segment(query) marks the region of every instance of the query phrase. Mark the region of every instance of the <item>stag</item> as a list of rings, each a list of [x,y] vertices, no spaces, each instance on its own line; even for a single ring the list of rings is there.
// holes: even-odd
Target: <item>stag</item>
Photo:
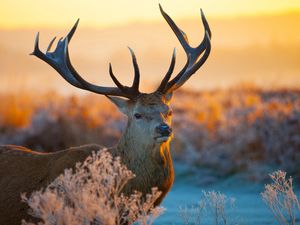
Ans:
[[[163,193],[154,205],[159,205],[173,184],[174,176],[173,167],[170,152],[170,142],[173,135],[171,126],[172,112],[170,105],[172,93],[179,88],[202,66],[209,56],[211,48],[210,40],[211,32],[205,17],[201,9],[202,22],[205,30],[203,41],[196,47],[191,47],[185,34],[164,11],[159,4],[160,12],[176,35],[186,54],[187,60],[183,68],[171,79],[175,64],[176,54],[174,49],[169,68],[157,89],[151,93],[143,93],[139,91],[140,72],[134,52],[129,48],[134,69],[134,79],[131,87],[125,86],[119,82],[113,72],[111,64],[109,64],[109,75],[117,87],[104,87],[93,84],[85,80],[74,68],[69,57],[69,44],[76,30],[79,20],[75,24],[65,38],[59,40],[54,51],[50,51],[55,38],[50,43],[45,54],[39,48],[39,32],[36,36],[34,50],[31,54],[37,57],[51,66],[69,83],[78,88],[106,96],[128,119],[127,126],[117,145],[108,149],[112,155],[121,157],[122,161],[136,176],[124,188],[124,193],[129,194],[136,190],[145,194],[150,193],[152,187],[156,187]],[[20,201],[20,193],[30,193],[35,190],[45,187],[67,168],[72,168],[77,162],[81,162],[93,151],[97,151],[103,147],[95,144],[83,145],[85,146],[74,147],[54,153],[39,153],[21,146],[7,145],[0,146],[0,224],[6,225],[19,224],[22,218],[28,218],[26,205]]]

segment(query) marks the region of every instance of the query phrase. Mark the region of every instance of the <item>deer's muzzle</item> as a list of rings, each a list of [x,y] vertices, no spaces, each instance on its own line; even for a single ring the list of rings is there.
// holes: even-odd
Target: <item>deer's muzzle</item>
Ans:
[[[168,138],[172,133],[172,128],[168,125],[165,123],[164,123],[160,124],[160,125],[156,127],[156,132],[162,136],[163,137],[167,136]]]

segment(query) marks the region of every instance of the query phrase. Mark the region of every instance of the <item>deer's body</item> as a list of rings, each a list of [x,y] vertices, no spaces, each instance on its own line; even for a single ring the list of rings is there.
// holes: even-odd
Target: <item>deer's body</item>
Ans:
[[[49,185],[53,180],[67,168],[72,168],[77,162],[81,162],[94,151],[98,151],[104,147],[92,144],[90,145],[85,145],[68,149],[54,153],[39,153],[17,146],[2,146],[0,153],[0,184],[1,188],[0,201],[0,224],[19,224],[22,219],[30,219],[28,213],[28,206],[20,201],[20,193],[29,193],[34,190],[38,190]],[[159,204],[162,199],[170,189],[174,178],[171,158],[168,151],[166,154],[168,160],[167,164],[162,164],[162,160],[157,156],[157,161],[141,160],[131,160],[135,163],[128,164],[124,162],[137,176],[126,185],[123,193],[130,194],[134,189],[145,193],[151,193],[151,187],[158,187],[163,193],[155,204]],[[119,156],[123,159],[127,159],[126,153],[121,151],[117,151],[117,148],[112,148],[108,150],[114,156]],[[20,162],[16,165],[16,161]]]
[[[0,146],[0,185],[1,189],[0,196],[0,225],[20,224],[21,219],[29,219],[28,208],[25,203],[20,202],[20,193],[29,193],[33,191],[47,186],[60,174],[67,168],[73,168],[77,162],[82,162],[94,151],[98,151],[104,148],[101,145],[91,144],[71,148],[57,152],[51,153],[41,153],[19,146],[10,145]],[[136,128],[131,127],[133,123],[128,123],[127,127],[117,146],[109,149],[109,151],[114,157],[119,156],[124,164],[136,175],[124,188],[123,193],[129,194],[136,190],[145,193],[151,193],[151,188],[156,187],[163,193],[155,204],[158,205],[170,189],[173,183],[174,177],[172,162],[169,149],[170,138],[164,142],[154,142],[151,140],[147,142],[143,137],[136,133]],[[162,102],[158,95],[140,97],[140,104],[135,104],[136,110],[140,107],[144,104],[151,102],[153,109],[146,109],[150,112],[142,112],[149,117],[153,116],[153,128],[157,122],[154,114],[165,114],[169,112],[168,106]]]
[[[195,48],[190,47],[186,36],[160,7],[161,13],[173,30],[187,54],[187,62],[183,69],[170,81],[175,63],[175,51],[174,51],[170,67],[168,71],[157,90],[149,94],[139,92],[139,86],[140,74],[134,53],[130,48],[135,74],[133,83],[131,87],[123,86],[113,74],[111,64],[109,69],[110,75],[117,87],[103,87],[92,84],[84,80],[73,67],[69,58],[68,45],[78,25],[78,21],[65,38],[58,41],[57,47],[53,52],[49,52],[54,40],[50,44],[45,55],[40,50],[37,36],[33,54],[50,65],[68,82],[78,88],[105,95],[128,117],[127,128],[116,146],[108,150],[114,156],[119,156],[121,160],[136,176],[124,187],[123,192],[130,195],[136,189],[144,194],[151,193],[152,187],[157,187],[162,193],[155,205],[159,204],[173,185],[174,175],[170,150],[170,142],[173,135],[171,125],[172,112],[170,107],[170,103],[173,91],[181,86],[203,65],[210,53],[210,41],[211,33],[207,22],[202,11],[202,19],[205,30],[205,37],[199,46]],[[26,205],[21,202],[20,193],[29,193],[47,186],[67,168],[73,168],[77,162],[83,162],[92,151],[98,151],[104,148],[98,145],[86,145],[52,153],[39,153],[19,146],[8,145],[0,147],[0,225],[14,225],[20,224],[21,219],[28,217]]]

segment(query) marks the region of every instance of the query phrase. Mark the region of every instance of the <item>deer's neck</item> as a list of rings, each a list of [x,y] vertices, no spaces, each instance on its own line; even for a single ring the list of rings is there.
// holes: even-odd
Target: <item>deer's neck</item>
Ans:
[[[145,138],[138,137],[134,134],[130,132],[130,129],[126,129],[126,130],[120,139],[117,146],[117,150],[120,156],[126,161],[144,161],[148,163],[151,162],[160,164],[161,163],[165,165],[167,160],[171,160],[170,155],[170,141],[162,143],[154,143],[153,140],[145,140]],[[148,138],[150,137],[146,137],[146,139]],[[124,162],[127,163],[129,162]]]
[[[124,193],[132,193],[133,189],[139,191],[143,193],[151,193],[151,187],[157,187],[162,193],[159,199],[155,203],[157,206],[162,200],[171,187],[174,179],[174,174],[171,156],[170,153],[170,142],[159,143],[155,143],[151,140],[146,140],[141,137],[137,137],[137,135],[130,132],[130,129],[126,129],[125,133],[122,136],[115,150],[117,155],[121,157],[121,159],[128,169],[132,171],[136,176],[136,177],[129,182],[129,184],[125,186]]]

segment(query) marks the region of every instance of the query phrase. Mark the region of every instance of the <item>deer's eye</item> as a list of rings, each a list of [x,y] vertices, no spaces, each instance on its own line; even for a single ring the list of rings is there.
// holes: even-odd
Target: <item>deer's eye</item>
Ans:
[[[135,113],[134,116],[136,119],[141,119],[142,117],[142,115],[138,113]]]

